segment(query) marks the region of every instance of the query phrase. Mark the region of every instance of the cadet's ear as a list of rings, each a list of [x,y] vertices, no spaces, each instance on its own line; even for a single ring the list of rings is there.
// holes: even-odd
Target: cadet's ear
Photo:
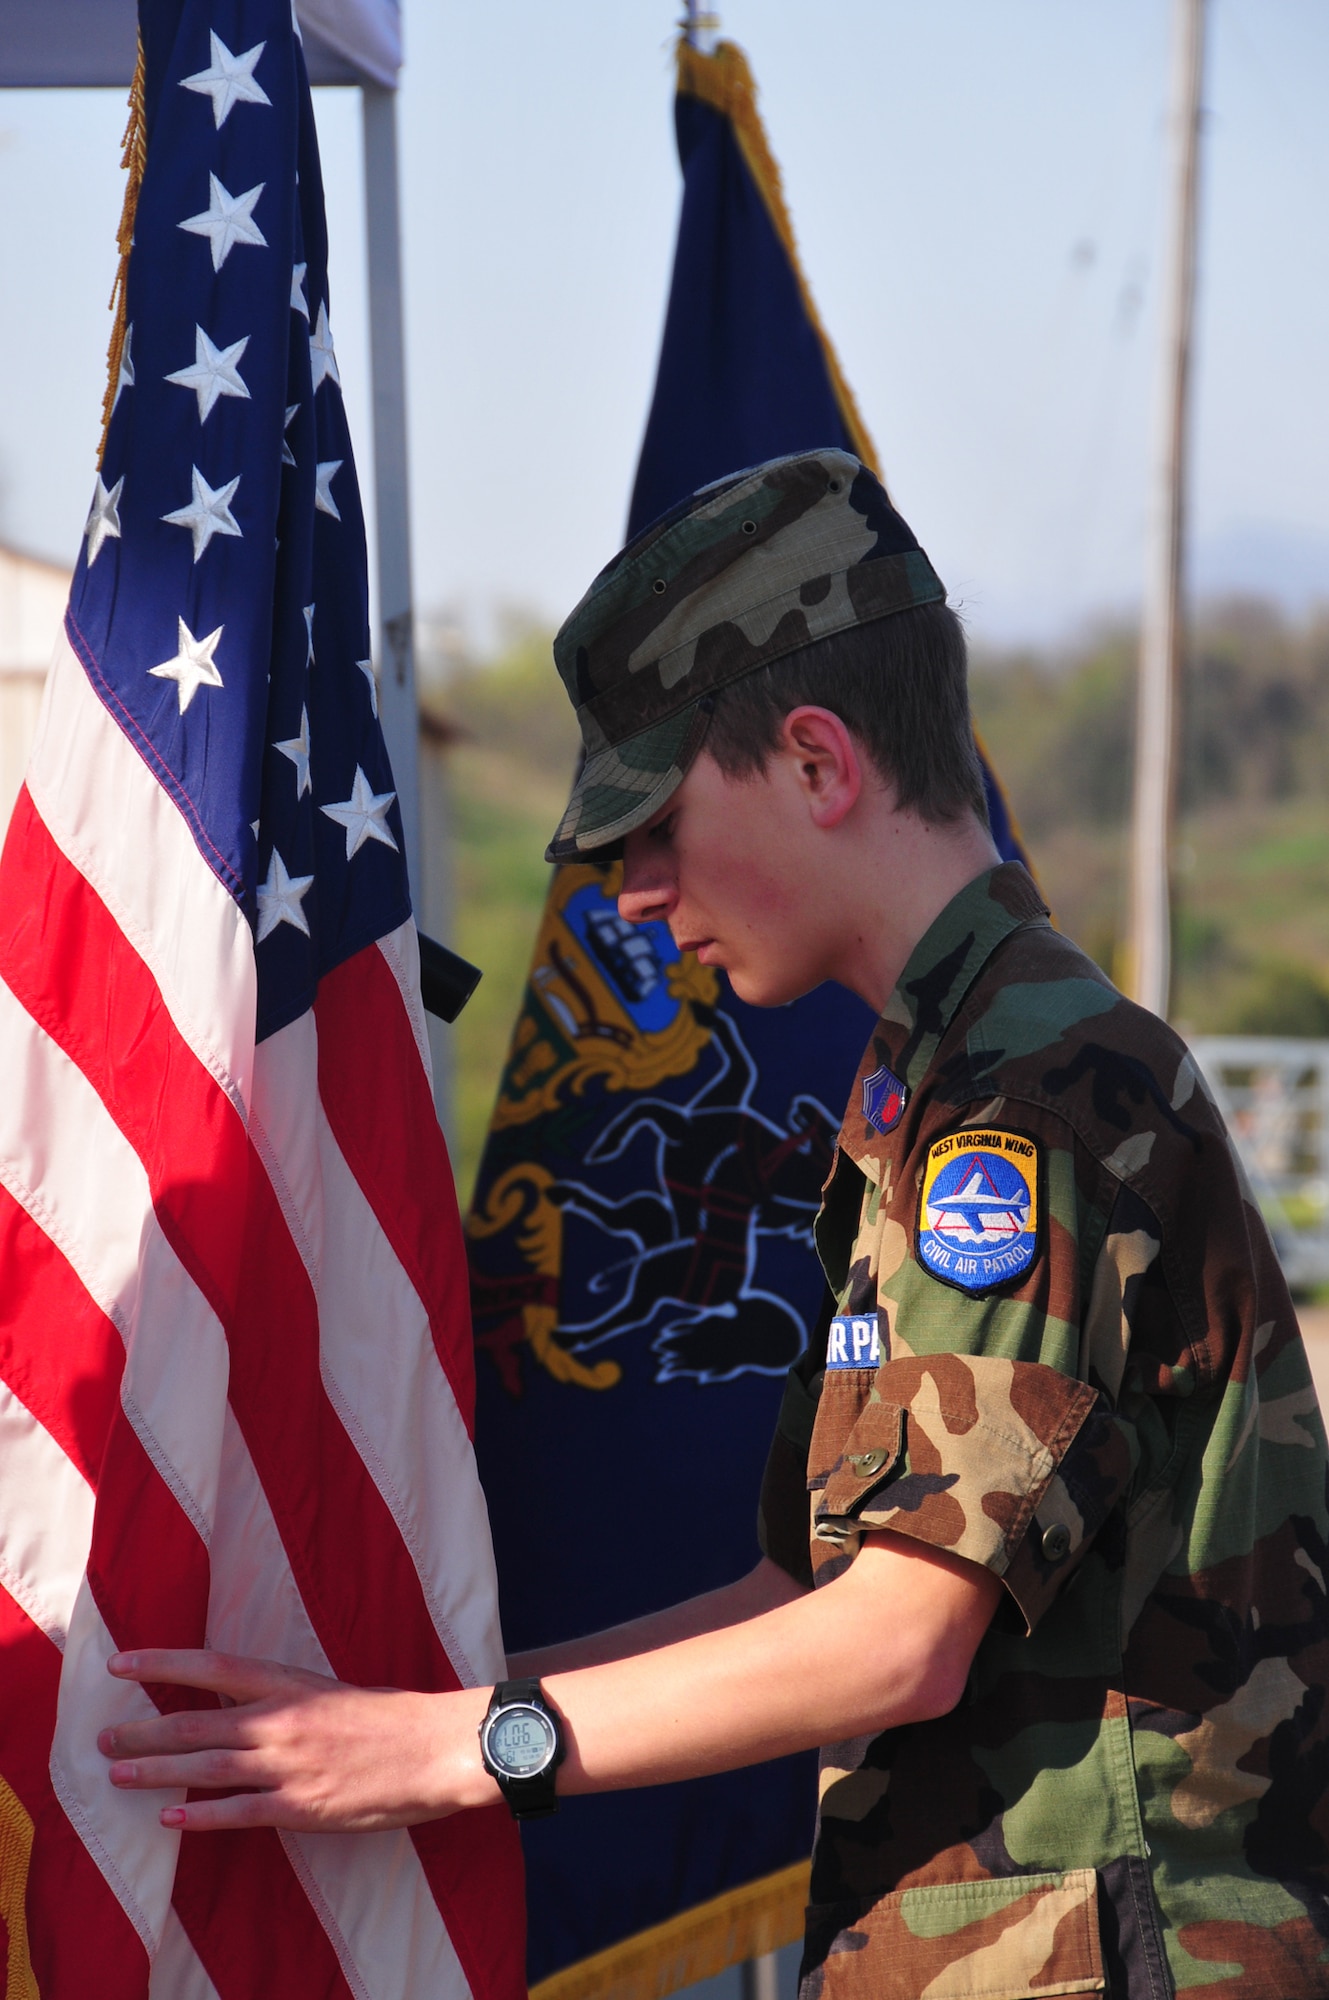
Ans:
[[[839,825],[857,802],[863,787],[862,758],[850,730],[836,713],[820,706],[806,705],[790,710],[781,727],[779,750],[788,758],[815,825],[828,831]]]

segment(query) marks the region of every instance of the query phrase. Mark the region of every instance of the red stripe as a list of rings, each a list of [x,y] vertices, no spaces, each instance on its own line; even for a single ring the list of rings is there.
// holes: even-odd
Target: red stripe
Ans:
[[[198,1955],[223,2000],[255,2000],[255,1996],[281,1996],[281,2000],[352,2000],[352,1993],[332,1945],[317,1918],[274,1829],[255,1829],[240,1833],[187,1836],[181,1842],[172,1903]]]
[[[61,1654],[5,1591],[0,1589],[0,1770],[34,1822],[34,1840],[27,1895],[27,1915],[33,1968],[42,2000],[146,2000],[149,1961],[140,1939],[53,1792],[47,1767],[55,1723]]]
[[[0,868],[0,902],[10,919],[0,947],[0,972],[27,1010],[92,1082],[108,1111],[143,1160],[158,1205],[158,1190],[169,1190],[171,1210],[191,1251],[189,1273],[222,1318],[231,1306],[243,1247],[246,1135],[234,1107],[176,1031],[155,980],[99,897],[54,843],[24,787],[20,792]]]
[[[25,839],[9,841],[0,868],[0,898],[28,915],[0,944],[0,976],[86,1075],[145,1166],[163,1233],[226,1329],[231,1355],[230,1400],[268,1498],[302,1596],[336,1673],[355,1682],[444,1690],[459,1683],[429,1617],[415,1570],[395,1523],[324,1391],[320,1373],[316,1300],[267,1175],[228,1099],[181,1039],[146,968],[91,887],[57,849],[30,803],[21,796]],[[99,968],[96,983],[76,976],[79,956]]]
[[[418,1580],[393,1519],[322,1390],[316,1302],[265,1171],[228,1100],[179,1038],[148,971],[89,886],[60,854],[28,802],[24,840],[9,842],[0,872],[0,891],[12,909],[41,912],[0,943],[0,974],[87,1076],[146,1166],[161,1227],[226,1328],[231,1350],[231,1402],[269,1500],[301,1594],[335,1671],[354,1682],[444,1689],[458,1684],[422,1600]],[[388,1034],[366,1034],[362,1015],[356,1046],[406,1040],[395,1061],[374,1066],[377,1118],[368,1121],[364,1090],[352,1090],[339,1122],[359,1151],[356,1178],[372,1187],[380,1221],[395,1202],[390,1235],[431,1308],[436,1338],[446,1345],[466,1330],[463,1255],[450,1174],[398,990],[376,946],[339,975],[327,1032],[344,1049],[349,1006],[390,1004]],[[521,1995],[520,1860],[512,1821],[496,1812],[418,1831],[416,1846],[477,2000]],[[258,1989],[230,1960],[239,1946],[221,1944],[212,1931],[212,1909],[253,1910],[272,1902],[271,1861],[239,1862],[225,1901],[208,1865],[191,1857],[182,1913],[201,1957],[236,1995]],[[153,1481],[135,1457],[130,1435],[118,1440],[114,1487],[97,1510],[97,1588],[112,1613],[107,1625],[158,1619],[163,1608],[120,1581],[109,1551]],[[322,1936],[302,1891],[295,1891],[291,1922],[299,1964],[317,1965]],[[452,1263],[431,1245],[417,1211],[422,1198],[437,1202]],[[419,1143],[427,1165],[423,1184],[405,1173],[412,1145]],[[400,1086],[410,1115],[402,1133],[390,1094]],[[70,972],[81,958],[100,967],[96,985]]]
[[[527,2000],[524,1864],[517,1826],[506,1807],[498,1806],[412,1827],[411,1837],[475,2000]]]
[[[473,1429],[474,1372],[465,1253],[450,1164],[400,991],[382,953],[375,948],[361,953],[321,980],[316,1005],[320,1100],[343,1156],[429,1314],[435,1346],[469,1431]],[[522,2000],[526,1992],[524,1888],[520,1842],[510,1813],[500,1807],[414,1827],[412,1838],[473,1993],[489,2000]],[[365,1032],[370,1021],[383,1024],[377,1034]]]
[[[89,1484],[94,1484],[109,1429],[116,1413],[125,1351],[118,1331],[91,1298],[63,1255],[6,1189],[0,1188],[0,1269],[5,1277],[0,1292],[0,1376],[67,1454]]]
[[[199,1533],[164,1480],[122,1411],[116,1411],[97,1484],[92,1540],[87,1565],[88,1582],[104,1622],[118,1648],[205,1646],[210,1573],[207,1550]],[[149,1690],[159,1709],[201,1706],[200,1698],[189,1690],[162,1688]]]
[[[308,2000],[351,2000],[351,1991],[332,1946],[274,1830],[260,1829],[231,1835],[198,1837],[181,1842],[172,1903],[220,1995],[242,2000],[267,1990]],[[87,1577],[107,1626],[119,1647],[205,1645],[209,1571],[206,1549],[192,1524],[173,1497],[123,1415],[112,1429],[99,1484]],[[199,1704],[204,1698],[183,1689],[150,1686],[147,1691],[162,1711]]]
[[[338,1145],[382,1229],[427,1310],[436,1350],[469,1434],[473,1435],[475,1386],[465,1251],[450,1162],[397,980],[377,947],[360,952],[321,980],[314,1011],[318,1030],[319,1095]],[[369,1021],[379,1024],[377,1033],[365,1032]]]
[[[61,1253],[5,1191],[0,1191],[0,1255],[6,1275],[0,1334],[4,1378],[61,1445],[76,1433],[75,1464],[98,1489],[88,1579],[106,1626],[119,1646],[204,1644],[208,1585],[208,1557],[198,1534],[162,1481],[120,1408],[117,1383],[124,1350],[116,1329],[95,1306]],[[147,1957],[131,1925],[50,1788],[48,1761],[55,1721],[60,1654],[7,1595],[0,1592],[0,1769],[38,1826],[28,1901],[35,1969],[44,2000],[84,2000],[89,1993],[142,2000],[147,1984]],[[263,1989],[263,1967],[282,1970],[280,1990],[307,2000],[349,2000],[349,1991],[333,1950],[275,1834],[255,1832],[224,1841],[184,1842],[176,1880],[175,1905],[221,1993],[241,1999]],[[261,1910],[280,1923],[277,1944],[235,1913]],[[192,1701],[185,1690],[150,1689],[160,1708]]]
[[[361,1685],[389,1684],[425,1690],[456,1689],[459,1681],[431,1622],[415,1569],[388,1508],[327,1399],[320,1377],[316,1302],[257,1154],[251,1155],[250,1225],[234,1327],[228,1328],[232,1358],[230,1399],[276,1518],[298,1585],[335,1673]]]

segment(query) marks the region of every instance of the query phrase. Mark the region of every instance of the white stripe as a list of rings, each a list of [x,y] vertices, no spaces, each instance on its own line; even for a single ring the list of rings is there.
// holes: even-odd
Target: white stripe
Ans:
[[[167,1008],[181,1035],[242,1111],[248,1100],[255,1028],[256,990],[252,933],[237,903],[204,857],[187,822],[95,691],[62,630],[55,649],[27,778],[29,794],[58,847],[89,881],[155,977]]]
[[[344,1946],[343,1969],[353,1990],[371,2000],[404,2000],[407,1995],[423,2000],[470,2000],[471,1989],[431,1893],[407,1831],[370,1834],[283,1835],[283,1844],[316,1908],[336,1914]]]
[[[437,1355],[425,1308],[342,1156],[320,1106],[297,1082],[315,1063],[316,1027],[307,1015],[262,1043],[256,1054],[251,1136],[265,1163],[318,1297],[322,1377],[331,1400],[397,1524],[416,1567],[436,1629],[462,1684],[479,1685],[502,1676],[503,1661],[490,1530],[470,1440]]]
[[[411,1551],[440,1636],[463,1685],[480,1685],[503,1676],[504,1660],[497,1614],[497,1584],[488,1519],[472,1445],[436,1351],[425,1309],[353,1177],[320,1110],[318,1134],[325,1186],[341,1227],[327,1233],[319,1302],[323,1376],[329,1392]]]
[[[433,1088],[433,1072],[427,1025],[420,990],[418,931],[412,917],[395,931],[378,940],[378,946],[392,972],[398,987],[431,1093]]]
[[[55,1794],[149,1952],[153,1950],[173,1881],[176,1839],[161,1828],[156,1815],[163,1805],[184,1794],[163,1794],[151,1799],[113,1792],[96,1741],[98,1729],[156,1713],[138,1685],[115,1680],[106,1673],[105,1662],[114,1649],[83,1574],[92,1537],[93,1492],[61,1447],[9,1390],[0,1384],[0,1581],[63,1656],[49,1769]]]
[[[152,1963],[148,1992],[150,2000],[221,2000],[217,1990],[199,1959],[173,1907],[167,1913],[156,1955]]]
[[[51,1240],[127,1343],[120,1395],[128,1418],[157,1470],[206,1540],[214,1513],[228,1356],[221,1326],[182,1268],[158,1227],[143,1166],[86,1078],[0,981],[0,1051],[9,1085],[0,1095],[0,1179]],[[177,1838],[162,1830],[156,1816],[168,1797],[117,1793],[95,1741],[98,1728],[156,1712],[140,1687],[111,1679],[104,1666],[115,1646],[83,1578],[68,1609],[70,1573],[87,1568],[93,1512],[72,1499],[77,1470],[69,1460],[56,1479],[51,1439],[44,1459],[49,1483],[63,1495],[64,1539],[57,1552],[43,1539],[40,1512],[53,1493],[23,1480],[19,1464],[0,1470],[0,1500],[10,1557],[26,1552],[28,1566],[9,1583],[18,1602],[49,1603],[66,1627],[50,1772],[55,1794],[151,1955],[169,1907]]]
[[[469,1987],[408,1834],[394,1832],[369,1835],[282,1835],[284,1845],[322,1921],[353,1991],[369,2000],[468,2000]],[[274,1659],[311,1671],[330,1675],[331,1669],[294,1582],[274,1520],[235,1420],[228,1414],[224,1436],[221,1493],[211,1553],[212,1575],[208,1643],[219,1649]]]
[[[120,1395],[128,1418],[153,1462],[204,1540],[210,1536],[229,1357],[223,1329],[160,1231],[143,1165],[86,1077],[0,981],[0,1068],[9,1080],[0,1095],[0,1180],[59,1248],[97,1305],[115,1324],[128,1350]]]
[[[0,1172],[132,1345],[126,1380],[149,1376],[132,1416],[141,1437],[211,1543],[210,1643],[328,1672],[247,1449],[225,1404],[225,1345],[220,1328],[157,1229],[141,1165],[85,1078],[0,983],[0,1040],[24,1089],[0,1095]],[[84,1586],[63,1675],[51,1777],[63,1806],[150,1952],[159,1948],[175,1849],[155,1819],[163,1798],[113,1792],[95,1742],[97,1728],[154,1710],[141,1691],[104,1673],[113,1642]],[[414,1850],[403,1836],[346,1837],[359,1861],[353,1871],[334,1853],[305,1857],[304,1866],[317,1883],[333,1945],[376,2000],[417,1992],[465,2000],[466,1984]],[[0,1547],[18,1574],[2,1579],[30,1615],[62,1642],[91,1545],[91,1493],[59,1446],[16,1405],[0,1429]],[[174,1468],[161,1439],[192,1463],[189,1483]],[[416,1956],[433,1983],[415,1984]],[[44,1176],[40,1203],[31,1195],[31,1178]],[[24,1138],[38,1109],[37,1146]]]
[[[155,1716],[156,1710],[139,1684],[110,1677],[105,1664],[117,1647],[106,1628],[85,1579],[75,1603],[61,1669],[56,1725],[50,1759],[51,1782],[64,1810],[152,1957],[158,1948],[171,1897],[180,1834],[161,1827],[158,1815],[165,1806],[184,1802],[184,1791],[123,1792],[110,1785],[108,1762],[96,1745],[99,1730]]]
[[[0,1582],[53,1644],[63,1651],[91,1540],[94,1499],[92,1490],[60,1445],[7,1386],[0,1382]]]

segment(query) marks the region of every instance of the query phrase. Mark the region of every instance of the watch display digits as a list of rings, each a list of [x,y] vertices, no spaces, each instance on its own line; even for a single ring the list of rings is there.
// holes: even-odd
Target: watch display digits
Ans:
[[[555,1773],[567,1753],[560,1718],[548,1702],[538,1680],[507,1681],[497,1685],[479,1733],[482,1760],[487,1771],[495,1778],[515,1818],[545,1817],[557,1809]]]

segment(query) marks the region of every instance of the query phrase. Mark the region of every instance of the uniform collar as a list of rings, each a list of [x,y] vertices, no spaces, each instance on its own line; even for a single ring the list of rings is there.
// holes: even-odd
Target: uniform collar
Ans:
[[[863,1057],[840,1135],[841,1147],[876,1180],[876,1165],[889,1145],[886,1137],[866,1120],[869,1094],[863,1087],[885,1067],[911,1091],[920,1082],[973,981],[1004,939],[1023,925],[1048,921],[1048,912],[1027,870],[1019,862],[1005,862],[982,874],[953,897],[917,943],[882,1014]]]

